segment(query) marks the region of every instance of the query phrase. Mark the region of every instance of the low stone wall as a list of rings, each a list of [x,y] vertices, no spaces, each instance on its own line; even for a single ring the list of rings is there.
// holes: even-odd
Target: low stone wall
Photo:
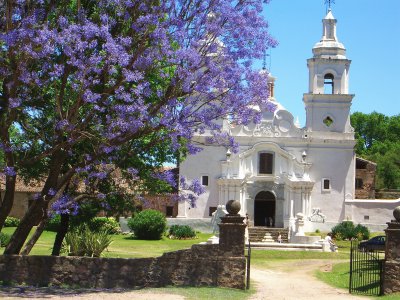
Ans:
[[[37,286],[60,286],[65,285],[73,287],[114,288],[129,288],[160,287],[169,285],[182,286],[216,286],[243,289],[245,288],[245,278],[246,260],[244,256],[226,256],[220,250],[218,245],[193,245],[191,249],[166,253],[160,257],[154,258],[127,259],[117,258],[62,257],[48,256],[32,256],[0,255],[0,280],[7,284],[25,284]]]

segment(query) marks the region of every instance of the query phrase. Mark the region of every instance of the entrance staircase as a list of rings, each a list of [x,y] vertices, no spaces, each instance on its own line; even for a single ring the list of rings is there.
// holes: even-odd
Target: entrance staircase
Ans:
[[[256,227],[249,227],[248,232],[249,230],[249,241],[252,243],[257,242],[261,242],[270,243],[277,242],[277,239],[280,232],[282,239],[282,243],[288,243],[289,229],[287,228],[280,228],[266,227],[258,226]]]
[[[256,226],[258,227],[249,227],[248,230],[249,236],[249,240],[251,247],[255,249],[259,249],[282,250],[292,250],[296,251],[300,250],[309,251],[322,251],[323,249],[322,244],[299,244],[289,243],[288,237],[289,237],[289,228],[279,228]],[[282,243],[278,243],[277,240],[279,233],[281,233]]]

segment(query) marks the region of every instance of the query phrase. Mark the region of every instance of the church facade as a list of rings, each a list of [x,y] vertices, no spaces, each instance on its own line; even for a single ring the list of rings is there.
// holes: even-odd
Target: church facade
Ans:
[[[186,159],[180,166],[180,175],[188,179],[199,179],[207,191],[198,198],[195,208],[191,208],[187,203],[180,203],[178,209],[178,218],[209,218],[218,205],[222,205],[232,198],[241,202],[241,215],[248,215],[251,226],[292,227],[297,213],[302,213],[306,222],[305,227],[306,231],[330,229],[334,225],[346,219],[346,200],[354,200],[355,186],[355,174],[354,131],[350,124],[350,108],[354,95],[349,94],[349,70],[351,62],[346,56],[346,49],[338,40],[336,33],[336,21],[330,10],[323,20],[323,37],[312,49],[313,55],[307,62],[309,73],[309,81],[308,92],[302,96],[306,112],[306,126],[301,128],[290,113],[275,99],[274,90],[275,78],[269,76],[270,99],[277,107],[274,112],[262,111],[262,120],[260,124],[237,125],[224,121],[223,129],[230,133],[240,145],[238,153],[233,153],[225,147],[212,145],[205,146],[203,151]],[[205,135],[196,137],[200,142],[205,142]]]

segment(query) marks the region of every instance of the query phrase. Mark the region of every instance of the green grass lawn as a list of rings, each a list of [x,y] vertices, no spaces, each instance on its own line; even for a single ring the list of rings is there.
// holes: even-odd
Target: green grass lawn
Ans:
[[[109,246],[108,251],[103,252],[103,257],[129,258],[133,258],[156,257],[161,255],[165,252],[175,251],[182,249],[189,248],[194,244],[206,241],[213,234],[198,233],[198,238],[189,240],[172,240],[166,237],[160,240],[151,241],[139,240],[134,239],[129,235],[113,235],[113,243]],[[53,245],[56,233],[45,230],[31,251],[31,255],[50,255]],[[3,233],[12,234],[16,227],[7,227],[2,230]],[[2,254],[5,248],[0,248],[0,253]]]
[[[319,259],[330,259],[328,260],[337,259],[349,259],[349,252],[327,252],[305,251],[291,251],[269,250],[255,250],[253,249],[251,253],[251,265],[260,268],[267,268],[271,267],[271,263],[275,265],[277,261],[282,260],[296,260]]]
[[[315,273],[316,277],[321,280],[332,286],[348,290],[349,288],[350,265],[348,261],[344,263],[338,263],[333,265],[332,272],[324,272],[318,269]],[[373,299],[390,300],[400,300],[400,294],[387,295],[385,296],[376,297]]]
[[[107,251],[103,253],[105,257],[132,258],[140,258],[161,256],[165,252],[175,251],[177,250],[189,248],[194,244],[206,241],[213,234],[198,233],[198,239],[182,240],[172,240],[164,236],[161,240],[138,240],[134,239],[129,235],[117,235],[113,236],[113,241]]]

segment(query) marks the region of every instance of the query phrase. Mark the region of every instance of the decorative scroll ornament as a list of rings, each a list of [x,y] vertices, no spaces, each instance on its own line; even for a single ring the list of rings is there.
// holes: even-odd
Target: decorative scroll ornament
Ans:
[[[258,136],[277,137],[281,134],[277,127],[272,124],[272,122],[263,122],[260,124],[256,125],[256,126],[253,132],[253,136]]]
[[[326,218],[326,216],[325,215],[321,213],[321,209],[319,208],[313,208],[312,211],[312,213],[310,217],[308,217],[308,220],[312,222],[319,223],[324,223]]]

